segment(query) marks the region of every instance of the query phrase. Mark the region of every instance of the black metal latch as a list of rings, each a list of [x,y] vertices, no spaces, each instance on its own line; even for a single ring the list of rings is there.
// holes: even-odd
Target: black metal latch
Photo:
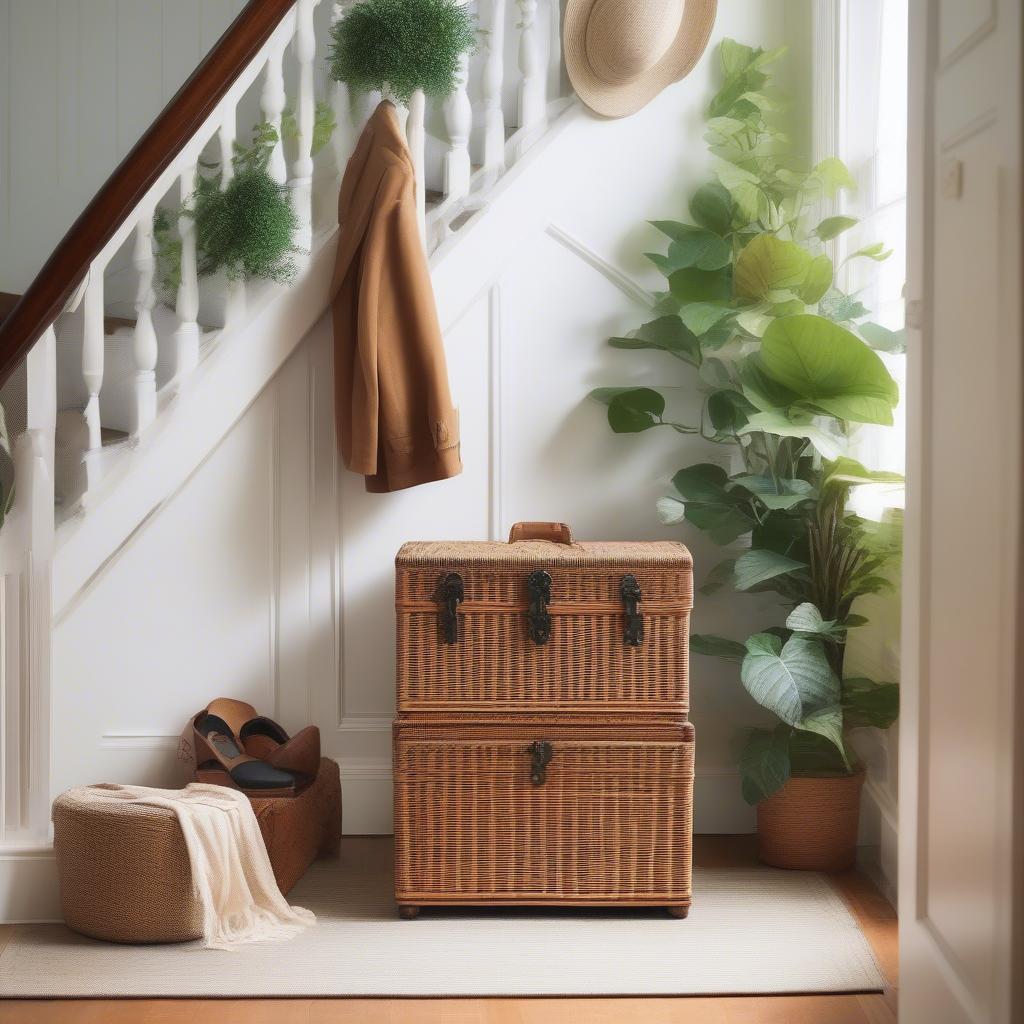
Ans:
[[[551,637],[551,619],[547,607],[551,599],[551,576],[547,571],[539,569],[531,573],[527,581],[527,589],[529,600],[529,608],[527,613],[529,634],[536,645],[545,645]]]
[[[464,583],[462,577],[457,573],[447,573],[442,579],[439,590],[439,597],[441,604],[440,618],[443,637],[446,644],[454,644],[458,642],[458,623],[457,612],[458,606],[464,599]]]
[[[528,751],[531,757],[531,781],[534,786],[542,786],[546,780],[546,768],[552,759],[553,751],[551,743],[545,740],[538,740],[530,744]]]
[[[640,646],[643,639],[643,620],[637,606],[642,599],[641,589],[635,577],[631,574],[627,574],[622,578],[620,590],[625,607],[625,623],[624,642],[630,646]]]

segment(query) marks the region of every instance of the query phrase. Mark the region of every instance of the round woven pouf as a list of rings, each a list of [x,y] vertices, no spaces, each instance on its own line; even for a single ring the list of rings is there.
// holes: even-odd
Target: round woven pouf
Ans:
[[[98,795],[95,791],[117,787],[91,786],[68,790],[56,799],[53,806],[54,842],[65,922],[73,930],[95,938],[122,943],[155,943],[189,941],[202,936],[202,914],[193,889],[190,863],[182,831],[174,811]]]

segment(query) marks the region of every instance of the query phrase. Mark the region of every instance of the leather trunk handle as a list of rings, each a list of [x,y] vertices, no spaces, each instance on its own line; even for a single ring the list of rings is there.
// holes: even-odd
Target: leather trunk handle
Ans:
[[[573,545],[573,539],[570,527],[566,523],[552,522],[517,522],[510,528],[509,543],[527,540],[544,540],[569,545]]]

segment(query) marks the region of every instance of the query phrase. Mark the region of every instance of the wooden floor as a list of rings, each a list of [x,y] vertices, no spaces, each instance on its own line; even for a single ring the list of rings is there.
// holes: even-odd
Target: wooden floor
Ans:
[[[850,906],[870,942],[890,986],[882,994],[858,995],[657,998],[401,999],[127,1000],[49,1000],[0,1002],[0,1024],[195,1024],[200,1021],[253,1024],[568,1024],[774,1024],[885,1024],[896,1020],[897,954],[897,924],[893,909],[864,874],[854,871],[834,877],[835,884]],[[708,867],[739,866],[755,863],[752,837],[698,836],[695,840],[695,862]],[[0,950],[16,929],[32,926],[0,926]]]

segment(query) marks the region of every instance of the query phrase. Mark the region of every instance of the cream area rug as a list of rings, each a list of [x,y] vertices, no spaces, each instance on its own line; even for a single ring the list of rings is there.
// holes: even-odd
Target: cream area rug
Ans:
[[[671,919],[662,910],[542,909],[428,909],[415,921],[398,920],[392,897],[389,844],[343,840],[341,860],[317,862],[289,896],[289,902],[314,910],[319,922],[291,940],[256,944],[231,951],[204,949],[200,943],[148,946],[113,945],[79,936],[59,925],[19,927],[0,957],[0,997],[317,996],[679,995],[877,991],[884,982],[866,939],[843,902],[823,876],[761,868],[698,868],[694,881],[694,902],[688,920]]]

